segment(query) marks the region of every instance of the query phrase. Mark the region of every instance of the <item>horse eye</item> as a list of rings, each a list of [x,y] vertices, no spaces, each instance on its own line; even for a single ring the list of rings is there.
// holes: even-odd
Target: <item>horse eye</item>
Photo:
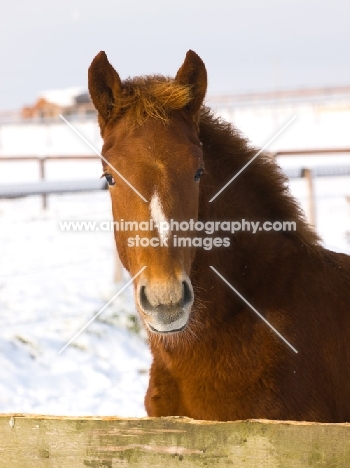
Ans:
[[[201,168],[197,170],[195,174],[194,179],[195,182],[199,182],[200,179],[204,171],[204,170],[205,169]]]
[[[114,186],[115,184],[115,180],[111,174],[104,174],[105,177],[109,186]]]

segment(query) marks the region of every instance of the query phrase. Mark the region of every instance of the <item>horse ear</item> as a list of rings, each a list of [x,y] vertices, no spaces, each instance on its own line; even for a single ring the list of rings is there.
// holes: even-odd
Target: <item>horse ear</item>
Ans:
[[[114,107],[117,99],[121,94],[121,81],[118,74],[109,62],[107,57],[104,51],[100,51],[94,58],[88,70],[88,87],[92,101],[96,109],[104,120],[106,121],[114,114],[116,109]]]
[[[194,116],[197,114],[203,102],[207,88],[207,72],[204,63],[198,55],[193,50],[189,50],[186,55],[184,63],[178,71],[175,79],[178,83],[191,86],[192,94],[192,98],[188,106],[189,109]]]

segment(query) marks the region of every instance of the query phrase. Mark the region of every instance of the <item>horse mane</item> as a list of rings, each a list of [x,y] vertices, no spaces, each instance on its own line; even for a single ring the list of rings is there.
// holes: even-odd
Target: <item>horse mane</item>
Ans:
[[[297,231],[286,232],[283,234],[295,238],[313,250],[318,250],[320,239],[312,227],[307,223],[304,213],[290,191],[288,184],[288,179],[276,162],[273,157],[265,153],[261,153],[229,187],[225,191],[227,196],[232,191],[232,196],[231,200],[235,200],[235,193],[241,184],[246,184],[243,193],[247,193],[247,184],[249,184],[249,196],[253,204],[260,207],[263,214],[268,221],[296,221]],[[215,115],[210,108],[202,106],[200,125],[200,136],[204,150],[204,160],[211,160],[210,168],[211,172],[215,171],[214,179],[222,181],[222,186],[236,173],[255,156],[259,149],[255,148],[232,124]],[[208,199],[216,192],[211,189]]]
[[[182,84],[171,78],[157,75],[151,76],[143,76],[125,80],[122,84],[122,91],[121,96],[116,98],[114,102],[114,106],[118,111],[118,116],[122,113],[127,115],[129,122],[138,125],[142,124],[149,117],[161,120],[166,124],[169,120],[169,113],[174,110],[178,110],[183,108],[192,100],[191,86]]]

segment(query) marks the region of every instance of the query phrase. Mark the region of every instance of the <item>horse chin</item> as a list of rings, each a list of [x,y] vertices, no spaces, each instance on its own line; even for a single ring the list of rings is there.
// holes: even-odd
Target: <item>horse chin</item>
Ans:
[[[187,322],[183,327],[176,329],[165,331],[161,331],[148,324],[147,325],[148,329],[153,333],[159,335],[169,335],[176,334],[181,332],[186,328],[187,324]]]
[[[145,319],[145,323],[149,331],[154,334],[161,335],[168,335],[180,333],[186,329],[189,317],[190,310],[182,310],[179,315],[175,321],[164,320],[158,319],[149,320]]]

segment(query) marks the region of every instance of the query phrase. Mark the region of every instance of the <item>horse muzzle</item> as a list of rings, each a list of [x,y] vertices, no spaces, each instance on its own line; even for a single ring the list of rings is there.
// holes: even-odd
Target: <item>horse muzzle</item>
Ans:
[[[157,281],[148,281],[144,279],[140,281],[137,287],[137,302],[146,325],[151,332],[161,334],[177,333],[181,331],[186,327],[193,302],[194,297],[192,285],[186,274],[180,281],[174,280],[165,282]]]

